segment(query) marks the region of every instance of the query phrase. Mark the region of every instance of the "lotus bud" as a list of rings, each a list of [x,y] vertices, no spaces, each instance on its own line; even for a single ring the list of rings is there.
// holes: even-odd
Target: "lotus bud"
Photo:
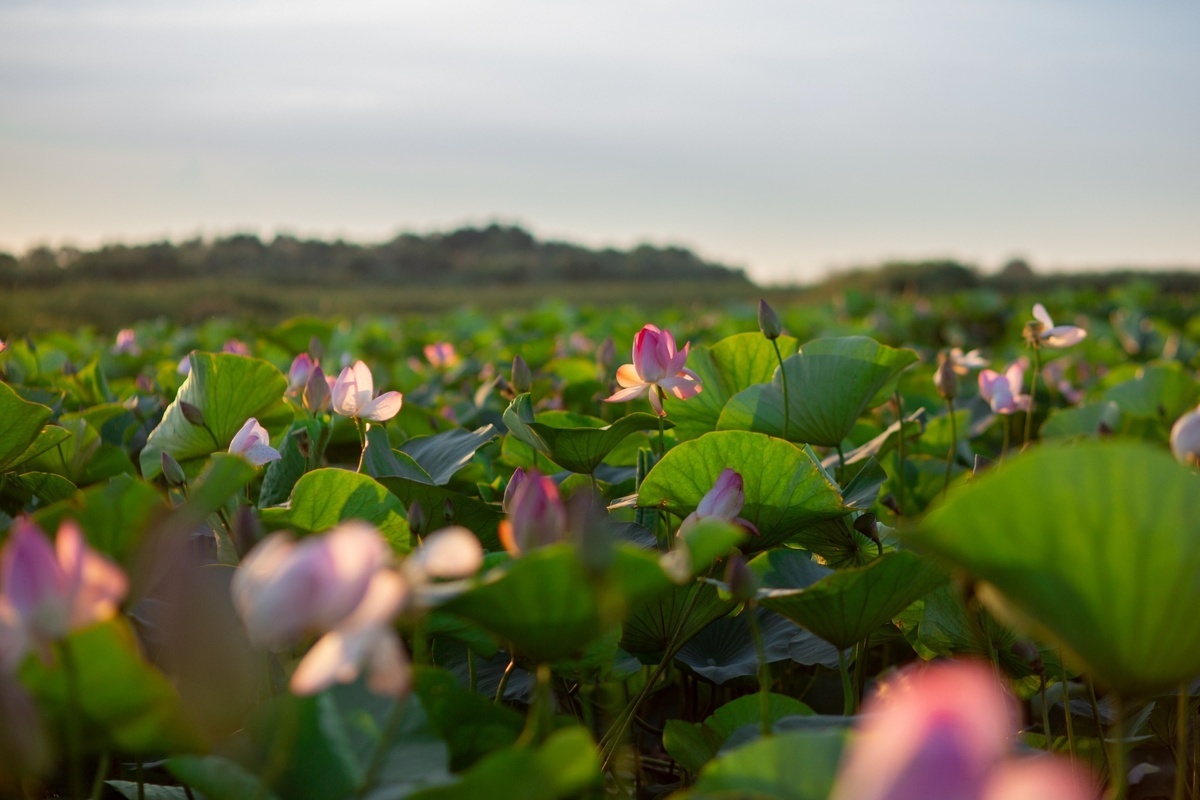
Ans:
[[[608,336],[601,344],[597,351],[596,358],[599,365],[607,372],[612,366],[615,361],[616,355],[615,343],[612,336]]]
[[[781,327],[779,319],[773,308],[765,301],[765,300],[760,299],[758,310],[758,322],[760,330],[766,339],[773,341],[781,336]]]
[[[522,467],[517,467],[510,479],[505,489],[502,502],[502,507],[505,513],[511,513],[513,497],[519,487],[526,477],[526,474]]]
[[[758,581],[756,575],[749,568],[744,558],[740,552],[734,552],[728,559],[725,572],[725,581],[733,598],[737,602],[748,602],[756,596],[758,587]]]
[[[186,475],[179,462],[164,450],[161,454],[161,464],[163,476],[168,485],[175,487],[181,487],[186,485]]]
[[[865,536],[876,544],[880,555],[883,553],[883,544],[878,529],[878,522],[875,514],[871,512],[865,512],[853,521],[853,528],[857,531]]]
[[[427,519],[423,508],[419,501],[414,500],[410,506],[407,513],[407,523],[411,532],[419,536],[424,533],[427,525]]]
[[[948,400],[953,400],[957,395],[957,375],[952,361],[948,353],[942,351],[938,356],[938,361],[933,380],[935,388],[941,397]]]
[[[511,497],[508,519],[501,522],[499,533],[501,542],[512,555],[517,556],[529,550],[563,541],[567,535],[567,524],[565,508],[560,498],[557,485],[551,479],[531,470],[527,473]]]
[[[294,359],[289,369],[288,378],[288,391],[291,392],[303,389],[311,372],[316,365],[308,353],[299,353]]]
[[[1170,433],[1170,445],[1175,458],[1185,465],[1195,467],[1200,465],[1200,407],[1185,414],[1178,419],[1173,426]]]
[[[528,365],[519,354],[514,357],[511,374],[511,384],[513,391],[519,394],[531,391],[533,380],[532,373]]]
[[[202,427],[206,426],[206,421],[203,413],[200,408],[190,403],[180,400],[179,405],[180,409],[185,419],[191,424],[195,426]]]
[[[304,386],[302,401],[306,409],[315,414],[323,412],[329,408],[331,400],[330,387],[326,376],[319,365],[315,365],[309,373]]]

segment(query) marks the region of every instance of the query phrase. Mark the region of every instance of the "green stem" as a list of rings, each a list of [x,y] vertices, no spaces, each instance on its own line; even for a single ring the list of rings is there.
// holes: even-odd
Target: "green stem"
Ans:
[[[516,664],[516,657],[514,652],[510,656],[510,661],[502,675],[497,687],[494,699],[494,704],[500,704],[503,700],[505,691],[511,675],[515,668]]]
[[[1032,422],[1034,413],[1035,397],[1037,383],[1040,370],[1040,348],[1035,339],[1033,347],[1033,370],[1031,378],[1031,383],[1029,407],[1026,413],[1026,421],[1022,446],[1022,451],[1029,446],[1032,433]]]
[[[111,757],[109,753],[105,751],[102,755],[98,763],[92,786],[91,800],[100,800],[103,794],[105,783],[110,767],[111,761]]]
[[[223,449],[221,444],[215,434],[209,426],[205,423],[202,427],[203,427],[213,441],[214,445],[218,451]]]
[[[537,664],[533,703],[525,727],[517,741],[515,746],[522,747],[541,744],[553,726],[553,698],[551,690],[551,670],[548,664]]]
[[[846,661],[844,651],[839,648],[838,653],[839,673],[840,671],[843,693],[843,712],[844,716],[852,716],[856,710],[855,698],[849,669]]]
[[[1113,692],[1113,697],[1115,712],[1115,719],[1110,731],[1110,739],[1116,739],[1113,743],[1113,754],[1110,762],[1112,766],[1110,774],[1110,790],[1109,797],[1113,800],[1125,800],[1127,796],[1128,756],[1127,745],[1125,739],[1125,712],[1123,699]]]
[[[1172,796],[1173,800],[1185,800],[1186,794],[1186,784],[1188,737],[1188,721],[1189,703],[1188,688],[1186,684],[1181,684],[1177,692],[1175,762],[1175,775]]]
[[[659,456],[665,455],[665,415],[658,415],[659,425]],[[660,403],[664,395],[660,387],[655,386],[653,389],[659,393]]]
[[[782,389],[784,410],[784,421],[783,438],[790,440],[789,431],[790,426],[789,413],[790,406],[786,373],[777,339],[771,339],[779,365]]]
[[[899,434],[897,448],[898,471],[897,480],[897,515],[903,515],[905,479],[904,428],[904,417],[903,400],[898,388],[894,394],[898,414]]]
[[[1050,725],[1049,705],[1047,701],[1046,692],[1046,685],[1047,681],[1044,673],[1041,679],[1039,691],[1040,693],[1042,721],[1044,734],[1046,739],[1045,747],[1048,752],[1053,752],[1052,741],[1052,735]]]
[[[953,461],[957,446],[957,434],[954,404],[953,398],[947,398],[947,402],[952,436],[952,440],[947,455],[944,481],[943,494],[947,493],[951,478]]]
[[[468,677],[469,689],[473,694],[477,689],[477,671],[474,653],[472,649],[468,646],[467,651]]]
[[[82,796],[82,784],[80,772],[81,764],[81,711],[77,669],[70,646],[65,639],[56,644],[64,672],[67,697],[67,712],[65,720],[65,739],[69,768],[69,780],[72,798],[79,800]]]
[[[1094,684],[1090,678],[1087,681],[1094,723],[1098,736],[1101,741],[1101,752],[1103,756],[1106,771],[1112,776],[1112,766],[1109,757],[1108,749],[1103,740],[1104,737],[1101,717]]]
[[[137,800],[145,800],[145,788],[144,769],[142,760],[140,758],[135,761],[135,772],[137,787]]]
[[[1072,759],[1076,758],[1076,752],[1073,728],[1073,719],[1070,707],[1070,699],[1069,684],[1062,650],[1060,648],[1057,653],[1059,661],[1060,673],[1062,684],[1062,688],[1065,722],[1068,741],[1069,752]]]
[[[845,468],[845,459],[843,449],[841,443],[839,442],[836,447],[838,458],[838,464],[837,479],[840,487],[843,483],[844,474]]]
[[[361,784],[355,794],[356,798],[364,798],[368,795],[379,775],[392,741],[399,730],[403,718],[407,699],[403,697],[396,700],[385,727],[376,746],[370,763]]]
[[[765,737],[770,735],[772,731],[770,692],[770,674],[764,641],[753,604],[749,604],[746,609],[751,635],[754,642],[758,664],[758,672],[760,704],[760,727],[761,735]]]

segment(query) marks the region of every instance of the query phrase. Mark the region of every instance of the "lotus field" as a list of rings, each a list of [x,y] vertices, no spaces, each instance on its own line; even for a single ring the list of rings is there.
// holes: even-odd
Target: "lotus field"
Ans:
[[[850,296],[835,306],[591,312],[552,303],[524,313],[330,321],[303,317],[273,328],[215,320],[191,329],[150,322],[111,336],[88,331],[6,336],[0,358],[0,796],[327,800],[331,798],[715,798],[1031,800],[1200,797],[1196,699],[1200,696],[1200,361],[1200,326],[1187,303],[1129,287],[1106,294],[1065,292],[1011,302],[989,293],[897,300]]]

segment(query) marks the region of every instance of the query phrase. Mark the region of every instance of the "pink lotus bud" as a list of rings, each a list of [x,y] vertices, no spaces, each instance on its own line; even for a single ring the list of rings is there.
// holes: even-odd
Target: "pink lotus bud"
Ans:
[[[447,368],[455,365],[460,360],[453,345],[448,342],[440,342],[427,345],[423,348],[424,354],[431,365],[437,368]]]
[[[523,468],[517,466],[506,487],[502,501],[502,507],[506,514],[511,513],[513,506],[513,498],[517,490],[526,478],[526,474]]]
[[[231,354],[246,356],[250,356],[250,352],[248,346],[244,343],[237,339],[233,338],[226,341],[222,348],[222,353]]]
[[[45,652],[44,644],[64,638],[70,631],[113,617],[128,588],[126,577],[117,565],[88,547],[81,531],[73,521],[67,520],[61,524],[53,547],[39,528],[28,519],[18,519],[0,554],[0,589],[30,640]]]
[[[399,392],[391,391],[374,398],[373,378],[370,370],[365,363],[360,360],[343,370],[336,380],[332,392],[332,405],[335,412],[344,416],[382,422],[392,418],[400,411],[403,399]]]
[[[303,389],[308,380],[310,374],[316,365],[308,353],[301,353],[295,357],[289,369],[288,378],[288,392],[295,392]]]
[[[119,330],[112,351],[115,354],[139,355],[141,351],[136,339],[136,334],[134,330],[130,328]]]
[[[533,549],[563,541],[567,535],[566,513],[556,485],[553,480],[531,469],[525,476],[513,494],[508,510],[509,518],[501,522],[499,533],[504,548],[515,556]]]
[[[683,536],[703,519],[717,519],[740,525],[754,535],[758,535],[759,531],[752,523],[738,516],[745,504],[744,484],[742,476],[731,468],[725,468],[718,477],[713,486],[702,498],[694,512],[684,519],[677,534]]]
[[[331,385],[330,380],[324,373],[320,366],[316,364],[308,375],[303,392],[303,403],[306,409],[315,414],[323,412],[330,407],[331,399]]]
[[[308,537],[297,543],[282,533],[267,537],[247,555],[235,573],[232,584],[232,594],[251,639],[272,648],[282,648],[297,641],[307,633],[328,631],[349,615],[363,599],[373,577],[388,562],[390,551],[377,531],[367,523],[349,522],[322,536]]]
[[[271,461],[282,459],[280,454],[277,450],[270,446],[270,438],[268,433],[254,417],[247,420],[239,431],[234,436],[229,448],[230,453],[241,456],[255,466],[261,466]]]

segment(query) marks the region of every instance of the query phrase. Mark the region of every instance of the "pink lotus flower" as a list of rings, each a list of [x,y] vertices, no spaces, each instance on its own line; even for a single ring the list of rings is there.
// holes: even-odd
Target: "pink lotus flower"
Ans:
[[[437,368],[448,368],[458,363],[460,359],[453,345],[448,342],[440,342],[427,345],[423,348],[424,355],[431,365]]]
[[[116,354],[139,355],[141,351],[136,339],[136,334],[134,330],[129,328],[118,331],[114,345],[111,351]]]
[[[831,800],[1031,800],[1054,797],[1058,800],[1094,800],[1095,794],[1081,772],[1065,761],[1051,758],[1006,762],[1018,723],[1016,704],[999,683],[994,672],[980,663],[946,662],[906,670],[882,686],[865,708],[862,724],[845,755]]]
[[[754,535],[759,535],[758,529],[750,522],[738,516],[745,503],[744,484],[742,476],[731,468],[725,468],[710,490],[703,497],[695,510],[684,519],[679,528],[678,535],[682,536],[697,525],[702,519],[718,519],[742,526]]]
[[[1039,341],[1047,346],[1055,348],[1062,348],[1072,346],[1086,338],[1087,332],[1083,329],[1075,326],[1065,325],[1056,326],[1045,308],[1040,302],[1033,307],[1033,314],[1037,324],[1036,334]]]
[[[645,325],[635,338],[633,348],[633,363],[622,365],[617,372],[617,381],[623,388],[604,400],[608,402],[627,402],[648,393],[651,405],[658,416],[665,416],[660,396],[667,391],[680,400],[685,400],[701,392],[702,388],[697,374],[684,366],[687,360],[689,343],[678,352],[671,334],[652,325]]]
[[[255,466],[261,466],[271,461],[280,460],[282,456],[277,450],[270,446],[270,439],[269,434],[266,430],[254,417],[248,419],[232,439],[229,449],[229,453],[241,456]]]
[[[14,523],[12,531],[0,552],[0,594],[10,610],[8,633],[0,637],[8,641],[5,649],[11,650],[19,634],[13,633],[11,623],[18,620],[24,640],[38,648],[43,658],[49,658],[49,643],[66,638],[68,632],[113,617],[128,588],[128,582],[120,567],[88,546],[82,533],[74,521],[66,520],[60,526],[53,546],[40,529],[28,519],[21,518]]]
[[[553,480],[532,470],[524,474],[511,494],[506,490],[506,510],[509,518],[500,523],[499,530],[500,541],[508,552],[515,556],[533,549],[563,541],[567,535],[566,511]]]
[[[390,419],[400,411],[402,403],[402,394],[393,390],[374,397],[373,377],[370,370],[365,363],[360,360],[342,370],[332,389],[332,407],[335,412],[344,416],[380,422]]]
[[[1184,414],[1173,425],[1170,434],[1170,447],[1176,459],[1185,465],[1192,466],[1200,465],[1200,406],[1198,408]]]
[[[246,356],[250,356],[250,352],[248,346],[236,338],[232,338],[223,343],[222,352],[228,354],[232,354]]]
[[[1029,412],[1031,399],[1029,395],[1023,393],[1023,373],[1028,364],[1027,360],[1022,357],[1008,366],[1003,375],[987,368],[978,375],[980,395],[989,402],[993,412],[1001,414],[1012,414],[1019,410]]]
[[[335,683],[353,680],[365,663],[368,671],[368,684],[378,693],[401,696],[409,685],[409,665],[390,622],[400,609],[408,592],[405,580],[389,566],[390,550],[374,527],[362,522],[349,522],[320,537],[310,537],[297,543],[284,534],[271,535],[247,555],[235,574],[231,588],[235,604],[252,640],[274,649],[282,649],[311,634],[324,634],[299,663],[289,685],[296,694],[314,694]]]

